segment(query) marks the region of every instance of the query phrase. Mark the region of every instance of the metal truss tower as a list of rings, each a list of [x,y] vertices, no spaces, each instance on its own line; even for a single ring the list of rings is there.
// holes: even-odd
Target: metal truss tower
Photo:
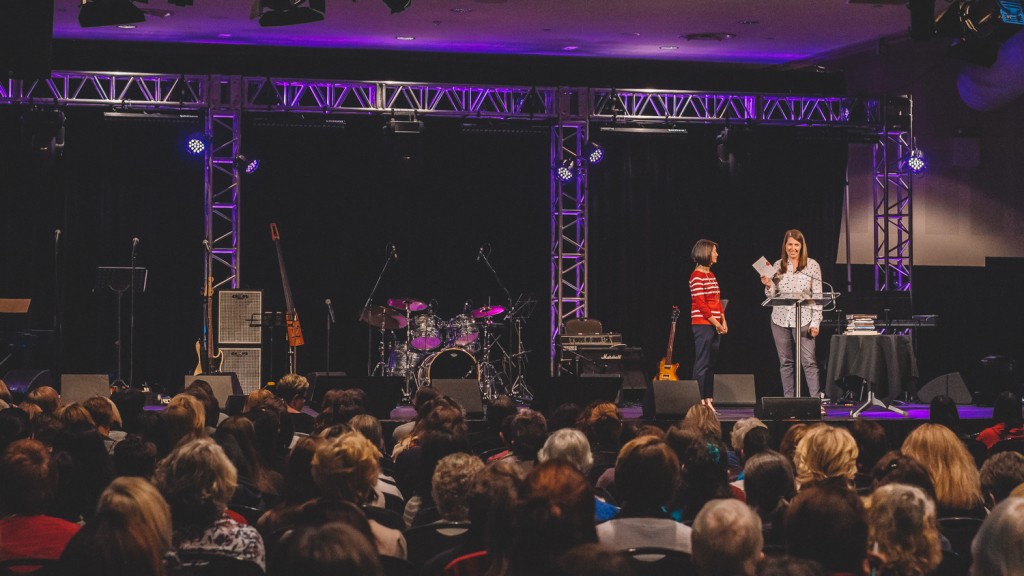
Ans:
[[[567,319],[588,316],[587,286],[588,282],[588,250],[587,165],[580,161],[587,138],[587,123],[562,121],[551,128],[551,157],[552,175],[550,179],[551,203],[551,312],[550,349],[551,355],[550,374],[556,375],[556,347],[561,329]],[[578,171],[576,177],[566,182],[558,178],[554,171],[568,159]]]
[[[873,188],[874,223],[873,234],[875,253],[874,279],[876,291],[899,291],[912,292],[912,266],[913,262],[912,225],[912,202],[913,180],[907,161],[913,146],[912,114],[913,102],[910,96],[882,102],[882,112],[883,126],[873,150],[874,171]]]

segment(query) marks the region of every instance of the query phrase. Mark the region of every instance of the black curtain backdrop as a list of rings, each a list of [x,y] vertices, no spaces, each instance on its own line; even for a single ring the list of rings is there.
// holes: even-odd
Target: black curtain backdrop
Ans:
[[[826,280],[836,281],[839,271],[833,264],[840,224],[846,155],[846,143],[807,138],[812,135],[789,128],[760,128],[748,135],[734,176],[718,168],[715,139],[722,126],[692,126],[685,135],[591,132],[606,148],[608,161],[590,170],[590,316],[601,319],[606,331],[622,332],[627,344],[643,347],[651,375],[666,352],[672,305],[681,307],[673,360],[680,363],[679,378],[692,378],[693,353],[688,278],[694,267],[689,250],[702,237],[719,243],[720,262],[713,268],[728,304],[729,333],[723,337],[718,364],[718,373],[755,373],[759,395],[782,395],[768,311],[759,306],[764,299],[763,288],[751,265],[760,256],[778,260],[784,231],[794,227],[805,233],[811,256],[820,262]]]
[[[326,369],[326,299],[332,299],[338,318],[331,337],[331,368],[361,375],[375,361],[377,335],[356,319],[394,242],[399,258],[390,264],[372,301],[377,305],[396,295],[434,301],[436,314],[447,320],[469,308],[508,301],[492,273],[477,257],[479,247],[487,244],[493,265],[514,299],[523,294],[538,301],[525,333],[530,362],[529,384],[545,386],[548,369],[550,240],[548,132],[464,133],[456,120],[427,119],[423,134],[387,134],[379,117],[348,117],[346,129],[305,128],[244,117],[242,151],[263,161],[260,171],[242,182],[242,289],[263,289],[265,310],[283,310],[285,301],[269,224],[275,221],[307,345],[299,349],[300,373]],[[592,133],[607,149],[606,162],[590,169],[590,315],[603,321],[606,331],[622,332],[627,344],[644,348],[649,373],[664,353],[672,304],[683,309],[675,349],[681,377],[688,378],[692,365],[692,337],[688,327],[690,246],[702,236],[719,242],[721,259],[715,269],[729,304],[730,334],[723,340],[719,372],[756,373],[760,394],[777,393],[778,377],[761,287],[750,265],[759,256],[777,259],[783,230],[793,226],[802,229],[828,280],[838,278],[830,257],[837,247],[846,147],[845,143],[811,140],[790,129],[755,129],[738,178],[719,171],[713,138],[721,127],[693,126],[686,136]],[[150,269],[148,290],[136,300],[135,380],[177,388],[195,364],[194,349],[202,321],[202,166],[181,152],[182,141],[198,125],[105,120],[98,110],[70,109],[65,155],[53,168],[23,159],[4,165],[5,245],[3,296],[33,296],[33,325],[44,328],[52,324],[54,293],[53,230],[62,228],[60,265],[65,293],[64,372],[116,372],[116,295],[108,289],[94,289],[96,266],[130,264],[131,237],[139,237],[138,265]],[[280,330],[265,361],[265,379],[274,379],[286,370],[284,335]],[[17,129],[3,131],[5,152],[23,150]],[[128,295],[124,296],[125,374],[128,370]],[[7,110],[3,125],[18,128],[17,112]],[[39,367],[51,366],[45,357],[31,360]]]

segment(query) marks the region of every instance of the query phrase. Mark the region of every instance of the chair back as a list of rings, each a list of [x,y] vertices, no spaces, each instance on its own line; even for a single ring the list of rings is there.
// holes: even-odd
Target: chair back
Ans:
[[[640,548],[631,548],[625,551],[637,576],[696,576],[696,569],[691,560],[690,554],[672,549],[656,547],[642,547]]]
[[[445,566],[444,571],[444,576],[483,576],[491,565],[486,551],[477,551],[454,559]]]
[[[404,532],[407,546],[407,558],[413,565],[420,567],[428,560],[439,553],[452,548],[465,542],[469,536],[469,522],[440,522],[411,528]]]
[[[47,558],[14,558],[0,562],[0,576],[9,576],[31,574],[35,576],[52,576],[59,573],[59,560]]]
[[[942,550],[942,559],[938,567],[932,572],[930,576],[968,576],[970,563],[955,552],[948,550]]]
[[[408,528],[402,515],[388,509],[374,506],[363,506],[362,509],[368,519],[372,520],[385,527],[402,531]]]
[[[983,520],[979,518],[967,517],[948,517],[938,519],[941,534],[949,540],[951,549],[970,564],[972,559],[971,550],[971,544],[982,524]]]
[[[254,562],[250,560],[208,552],[201,552],[179,551],[177,555],[182,564],[167,571],[170,576],[260,576],[264,575],[264,569]]]
[[[229,504],[228,509],[243,517],[249,525],[255,526],[261,516],[265,513],[264,509],[247,506],[234,504]]]

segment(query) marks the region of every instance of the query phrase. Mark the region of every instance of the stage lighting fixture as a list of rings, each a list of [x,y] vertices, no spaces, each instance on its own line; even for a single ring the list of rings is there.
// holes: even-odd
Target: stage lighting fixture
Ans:
[[[610,93],[609,96],[608,112],[613,116],[613,120],[616,116],[624,115],[626,111],[623,103],[617,92],[617,90],[613,88]]]
[[[730,145],[729,138],[730,127],[726,126],[721,131],[716,137],[716,150],[720,169],[729,169],[735,162],[735,156]]]
[[[326,0],[254,0],[250,14],[250,19],[259,18],[260,25],[264,27],[283,26],[302,24],[324,20],[326,8]]]
[[[80,6],[79,21],[81,27],[91,27],[125,25],[145,22],[145,13],[134,5],[133,0],[84,0]]]
[[[255,158],[248,157],[243,154],[238,154],[234,160],[235,166],[239,169],[244,171],[244,173],[250,175],[256,172],[260,166],[260,160]]]
[[[907,166],[911,172],[917,174],[922,172],[928,167],[922,151],[916,147],[911,150],[906,160]]]
[[[411,0],[383,0],[390,10],[391,14],[399,13],[407,9],[411,4]]]
[[[595,165],[600,163],[604,159],[605,153],[603,147],[593,141],[587,143],[584,149],[584,156],[589,164]]]
[[[523,113],[529,114],[531,117],[536,114],[542,114],[546,112],[546,107],[543,99],[540,95],[535,86],[530,89],[530,90],[522,99],[520,102],[520,112]]]
[[[555,170],[555,174],[557,179],[562,182],[570,182],[574,180],[578,173],[578,168],[575,159],[571,158],[567,158],[558,165]]]
[[[190,154],[196,156],[204,154],[209,149],[209,139],[205,134],[197,133],[189,136],[186,141],[186,151]]]

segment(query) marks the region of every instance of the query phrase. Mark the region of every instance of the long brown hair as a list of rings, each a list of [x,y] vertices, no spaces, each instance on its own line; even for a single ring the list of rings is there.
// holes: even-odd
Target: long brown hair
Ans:
[[[790,229],[785,232],[781,247],[780,272],[784,274],[787,272],[788,264],[788,256],[786,250],[786,242],[791,238],[799,242],[801,246],[797,267],[797,271],[802,270],[807,266],[808,256],[808,250],[806,241],[802,232],[796,229]]]

